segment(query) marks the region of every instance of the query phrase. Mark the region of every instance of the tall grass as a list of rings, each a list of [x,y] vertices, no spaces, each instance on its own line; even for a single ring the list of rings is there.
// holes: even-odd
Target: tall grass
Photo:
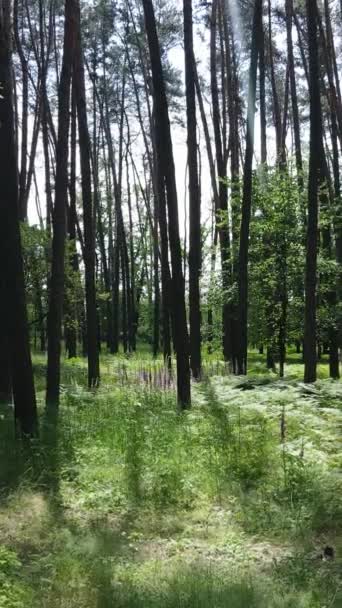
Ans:
[[[143,359],[106,359],[104,363],[103,383],[99,390],[91,393],[84,388],[84,362],[75,360],[64,365],[62,405],[56,425],[45,419],[40,396],[41,436],[29,449],[13,442],[12,411],[5,407],[0,418],[0,608],[16,608],[20,606],[126,608],[189,607],[235,608],[337,608],[342,605],[341,587],[342,511],[338,426],[340,422],[341,384],[323,380],[310,393],[295,377],[287,382],[256,372],[245,381],[227,376],[213,361],[201,384],[194,386],[193,410],[180,414],[173,389],[173,379],[168,377],[158,361],[146,367]],[[323,544],[333,544],[337,558],[329,564],[319,559]]]

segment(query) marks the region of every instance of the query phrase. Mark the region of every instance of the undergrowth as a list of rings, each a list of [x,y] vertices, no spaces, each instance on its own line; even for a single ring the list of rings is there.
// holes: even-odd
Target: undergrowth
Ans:
[[[218,608],[337,608],[342,605],[341,566],[342,492],[340,439],[342,383],[322,379],[308,389],[293,374],[285,381],[255,370],[246,380],[225,375],[223,368],[213,366],[203,382],[194,386],[194,404],[190,412],[178,413],[172,382],[167,382],[156,363],[145,374],[142,360],[106,360],[101,389],[88,393],[83,384],[84,363],[75,361],[66,365],[61,409],[55,424],[45,419],[41,402],[41,437],[28,448],[13,441],[11,409],[2,410],[0,422],[0,608],[34,607],[165,608],[209,607]],[[320,558],[325,544],[334,547],[335,558],[328,562]]]

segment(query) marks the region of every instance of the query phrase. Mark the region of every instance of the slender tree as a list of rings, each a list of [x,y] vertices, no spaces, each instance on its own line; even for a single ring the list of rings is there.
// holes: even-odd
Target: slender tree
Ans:
[[[226,182],[227,164],[227,151],[225,147],[225,140],[221,128],[221,122],[225,120],[225,116],[221,117],[217,68],[217,27],[219,11],[219,5],[218,0],[213,0],[212,6],[211,17],[210,50],[210,80],[214,134],[216,154],[217,174],[219,179],[218,192],[218,206],[216,209],[216,221],[219,237],[221,256],[222,278],[222,284],[224,296],[222,315],[223,352],[225,361],[229,361],[232,357],[232,332],[231,321],[232,313],[230,304],[227,300],[227,294],[231,284],[231,263],[230,238],[228,212],[228,194]]]
[[[72,96],[71,115],[70,159],[69,192],[69,204],[67,218],[67,228],[70,252],[70,264],[72,272],[72,287],[74,287],[74,282],[75,278],[79,273],[79,264],[76,239],[76,222],[77,218],[76,203],[76,152],[77,128],[75,95],[73,90]],[[65,315],[67,322],[65,326],[65,345],[69,358],[73,358],[77,356],[77,313],[75,303],[66,297],[66,306]]]
[[[292,112],[293,127],[295,147],[295,151],[297,175],[298,185],[301,192],[303,189],[303,168],[301,142],[300,122],[298,104],[297,87],[294,61],[293,40],[292,36],[293,18],[293,0],[286,0],[286,16],[287,38],[287,44],[288,64],[290,83],[291,94]]]
[[[82,184],[83,217],[84,227],[84,252],[87,332],[88,378],[88,387],[94,387],[99,384],[100,376],[99,353],[98,344],[95,275],[95,236],[94,205],[91,186],[91,146],[89,134],[86,101],[84,67],[81,34],[80,5],[78,0],[74,0],[75,12],[74,16],[76,32],[76,37],[73,70],[73,76],[75,84],[75,97],[78,117],[79,137]]]
[[[189,272],[190,331],[190,360],[193,377],[199,379],[201,372],[201,324],[200,301],[200,287],[199,283],[201,266],[201,227],[200,204],[200,193],[198,173],[197,148],[197,141],[196,100],[194,66],[193,39],[192,10],[192,0],[184,0],[183,4],[184,24],[185,74],[186,86],[187,126],[188,165],[189,171],[189,193],[190,227]]]
[[[258,56],[262,34],[262,0],[255,0],[254,11],[251,56],[249,79],[247,121],[246,144],[242,206],[242,211],[240,233],[238,290],[239,304],[239,342],[237,368],[236,370],[238,374],[247,374],[247,357],[248,335],[247,328],[248,306],[248,263],[249,241],[249,231],[251,214],[252,196],[252,171],[254,147],[254,131],[255,111],[256,89]]]
[[[68,185],[68,151],[70,99],[72,71],[76,38],[75,0],[65,0],[65,14],[63,58],[58,95],[58,132],[56,156],[55,199],[53,215],[52,263],[49,296],[48,327],[48,353],[46,403],[48,407],[58,407],[60,391],[60,365],[64,287],[64,277],[67,195]]]
[[[27,318],[24,277],[19,220],[19,199],[15,137],[15,127],[13,103],[12,58],[11,40],[13,35],[11,27],[12,18],[11,11],[11,2],[7,0],[0,0],[0,193],[0,275],[1,279],[0,292],[0,356],[2,365],[0,371],[0,391],[5,391],[9,397],[11,386],[13,393],[15,421],[19,432],[23,435],[34,435],[37,431],[37,413]]]
[[[266,76],[265,53],[265,36],[264,25],[262,28],[262,33],[260,43],[259,73],[260,101],[260,126],[261,148],[261,164],[265,167],[267,164],[267,129],[266,106]]]
[[[22,102],[21,125],[21,149],[20,160],[19,183],[19,201],[20,219],[24,221],[27,219],[27,200],[25,194],[27,174],[28,131],[28,120],[29,86],[28,63],[23,47],[19,30],[18,0],[14,0],[14,9],[13,14],[14,32],[16,48],[20,59],[22,80]]]
[[[168,226],[172,271],[172,308],[174,327],[174,334],[177,362],[177,385],[179,405],[183,408],[190,407],[191,399],[189,355],[188,335],[186,314],[184,281],[182,269],[182,259],[179,232],[178,207],[175,173],[168,108],[159,43],[152,0],[143,0],[145,23],[149,47],[152,73],[155,120],[155,134],[160,176],[164,180],[168,213]]]
[[[304,340],[304,358],[305,366],[304,379],[306,383],[315,382],[317,357],[316,351],[317,343],[317,322],[316,318],[317,302],[317,267],[319,191],[321,164],[321,156],[320,152],[323,148],[322,129],[322,111],[321,107],[318,45],[318,12],[316,0],[306,0],[306,9],[309,51],[309,66],[310,116],[310,148],[309,171],[308,198],[307,240],[306,249],[305,301]]]

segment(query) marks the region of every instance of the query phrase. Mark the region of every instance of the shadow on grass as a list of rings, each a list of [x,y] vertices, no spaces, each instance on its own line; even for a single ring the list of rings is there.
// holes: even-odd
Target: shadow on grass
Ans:
[[[0,500],[5,501],[19,486],[28,487],[32,490],[41,492],[53,498],[56,505],[61,502],[59,484],[60,486],[60,474],[64,464],[71,468],[74,455],[72,443],[61,439],[58,412],[43,413],[39,422],[40,436],[25,443],[15,438],[13,415],[13,408],[7,406],[0,411]]]

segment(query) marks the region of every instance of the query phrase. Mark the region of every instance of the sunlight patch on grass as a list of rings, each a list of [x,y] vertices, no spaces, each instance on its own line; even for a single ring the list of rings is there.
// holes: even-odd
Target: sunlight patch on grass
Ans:
[[[0,591],[6,599],[6,608],[30,607],[64,608],[202,608],[337,608],[341,606],[342,520],[341,495],[342,491],[340,437],[342,384],[323,379],[307,388],[293,375],[291,380],[282,380],[261,371],[245,379],[223,375],[224,370],[212,360],[208,363],[219,373],[193,386],[193,410],[179,414],[173,390],[137,382],[146,360],[121,358],[114,362],[108,357],[100,390],[88,392],[83,383],[84,364],[76,360],[67,364],[57,433],[43,426],[42,440],[33,444],[31,454],[15,448],[10,433],[1,447],[0,560]],[[334,546],[336,559],[328,563],[318,557],[326,544]],[[130,378],[126,386],[122,384],[122,372]],[[289,365],[292,372],[297,363]]]

